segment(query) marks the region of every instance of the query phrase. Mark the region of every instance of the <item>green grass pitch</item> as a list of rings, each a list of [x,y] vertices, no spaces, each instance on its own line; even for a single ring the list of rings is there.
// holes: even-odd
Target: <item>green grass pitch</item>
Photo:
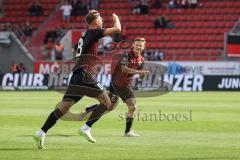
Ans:
[[[135,160],[155,159],[172,160],[227,160],[240,159],[240,92],[181,92],[169,93],[163,96],[148,98],[138,98],[137,102],[140,115],[133,125],[134,130],[142,136],[139,138],[127,138],[123,137],[123,133],[125,126],[125,121],[121,118],[127,110],[122,101],[114,111],[106,115],[96,124],[92,127],[92,133],[98,143],[91,144],[77,134],[78,129],[85,122],[73,122],[59,121],[56,126],[49,131],[46,138],[46,150],[38,150],[35,145],[32,136],[35,130],[39,129],[58,101],[62,98],[62,94],[55,92],[0,92],[0,160],[86,160],[91,159],[114,160],[118,159]],[[167,115],[181,115],[190,116],[191,109],[191,118],[185,119],[172,120],[154,119],[150,120],[150,115],[155,114],[159,117],[159,111]],[[87,98],[85,98],[72,108],[72,112],[79,112],[84,105],[89,104],[93,104],[97,101]]]

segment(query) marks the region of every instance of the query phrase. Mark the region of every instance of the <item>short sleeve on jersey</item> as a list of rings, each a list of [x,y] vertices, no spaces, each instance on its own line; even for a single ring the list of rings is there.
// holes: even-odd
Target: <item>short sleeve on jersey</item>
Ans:
[[[103,28],[97,28],[99,29],[94,29],[94,33],[96,37],[96,41],[97,40],[101,38],[104,37],[104,33],[105,29]]]

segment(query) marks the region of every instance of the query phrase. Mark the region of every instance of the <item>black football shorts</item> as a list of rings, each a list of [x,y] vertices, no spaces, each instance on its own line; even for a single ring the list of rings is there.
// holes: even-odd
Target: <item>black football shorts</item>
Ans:
[[[75,103],[79,101],[83,96],[87,96],[93,98],[97,98],[100,94],[104,92],[104,90],[100,83],[93,78],[92,75],[85,71],[81,69],[78,69],[74,71],[69,83],[68,87],[63,98],[63,101],[74,101]]]
[[[109,96],[111,100],[112,103],[116,103],[117,102],[119,97],[121,98],[123,102],[124,102],[129,99],[131,98],[135,98],[135,96],[132,89],[130,87],[118,86],[114,85],[111,81],[109,89]]]

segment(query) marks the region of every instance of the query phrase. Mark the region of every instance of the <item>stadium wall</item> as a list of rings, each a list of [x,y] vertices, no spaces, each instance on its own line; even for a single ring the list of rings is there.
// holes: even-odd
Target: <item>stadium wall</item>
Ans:
[[[33,72],[33,68],[34,60],[30,53],[29,53],[25,47],[16,36],[14,33],[10,32],[1,32],[1,35],[6,35],[9,41],[9,43],[4,43],[6,42],[5,40],[2,44],[0,41],[0,72],[4,73],[9,72],[11,72],[11,67],[13,62],[17,64],[21,63],[21,62],[25,65],[26,69],[26,72]]]

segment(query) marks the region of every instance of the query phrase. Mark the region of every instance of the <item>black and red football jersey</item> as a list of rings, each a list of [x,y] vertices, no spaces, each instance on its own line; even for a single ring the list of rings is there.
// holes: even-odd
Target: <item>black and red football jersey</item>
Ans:
[[[132,69],[139,70],[143,69],[144,65],[144,58],[141,56],[137,57],[135,56],[133,51],[132,50],[130,51],[125,53],[120,56],[120,59],[117,64],[113,69],[112,79],[112,83],[116,86],[122,86],[127,87],[131,86],[132,80],[134,74],[127,74],[122,72],[121,67],[123,65],[124,65]]]
[[[76,55],[78,58],[78,60],[74,68],[73,67],[73,71],[79,68],[81,68],[86,71],[89,72],[93,72],[95,66],[101,62],[98,61],[101,61],[99,57],[98,59],[98,40],[103,37],[104,37],[104,30],[106,30],[102,28],[99,28],[95,29],[89,29],[84,33],[82,35],[79,39],[79,41],[75,44],[74,48],[76,51]]]

